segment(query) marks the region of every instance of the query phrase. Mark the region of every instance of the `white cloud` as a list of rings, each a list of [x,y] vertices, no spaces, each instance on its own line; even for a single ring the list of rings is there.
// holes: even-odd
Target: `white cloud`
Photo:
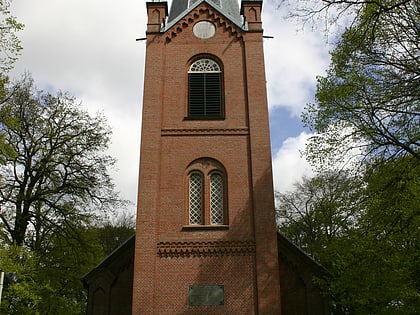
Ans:
[[[303,131],[299,136],[287,138],[283,143],[280,149],[275,154],[273,158],[273,173],[274,187],[276,191],[283,192],[289,191],[293,189],[293,184],[300,179],[303,175],[310,176],[314,175],[307,161],[301,156],[300,151],[304,150],[306,142],[311,135]]]
[[[36,0],[20,0],[12,2],[12,12],[25,26],[25,30],[19,34],[24,49],[13,74],[17,77],[26,70],[31,72],[39,88],[52,90],[59,89],[68,91],[82,101],[89,112],[103,111],[113,128],[113,136],[110,154],[118,159],[117,171],[113,173],[117,187],[126,198],[136,202],[140,135],[140,129],[145,42],[135,42],[135,38],[144,37],[146,26],[146,7],[144,1],[132,0],[117,1],[105,0]],[[285,106],[294,115],[299,115],[304,105],[312,98],[315,85],[315,76],[322,73],[328,62],[327,48],[321,35],[310,31],[296,32],[297,26],[290,21],[283,21],[284,12],[276,9],[275,1],[264,2],[263,17],[264,35],[273,35],[274,39],[265,39],[265,53],[270,106]],[[302,140],[302,135],[296,139],[287,139],[274,158],[276,177],[282,176],[281,184],[276,185],[277,189],[282,189],[291,178],[302,171],[302,164],[297,164],[297,151],[292,153],[292,146]],[[288,168],[279,167],[288,164]]]
[[[292,20],[283,18],[288,14],[283,10],[278,8],[278,3],[271,1],[264,3],[263,19],[265,35],[273,36],[273,39],[266,39],[264,44],[267,79],[269,106],[279,106],[286,107],[295,116],[299,116],[306,104],[313,100],[316,83],[316,76],[323,74],[329,62],[329,56],[328,51],[329,47],[321,33],[303,29]]]
[[[22,56],[16,66],[16,72],[21,72],[25,69],[29,70],[34,76],[39,85],[47,84],[59,89],[66,89],[80,97],[98,97],[102,95],[103,100],[108,100],[103,107],[112,102],[112,106],[127,107],[134,100],[138,107],[141,88],[140,82],[144,60],[144,44],[136,42],[135,39],[144,33],[146,25],[145,4],[138,1],[123,1],[117,4],[113,1],[89,0],[56,1],[40,0],[36,2],[26,0],[16,2],[15,9],[19,20],[25,24],[25,29],[20,36],[24,48]]]
[[[141,107],[145,45],[143,42],[135,42],[136,38],[144,36],[146,25],[145,2],[132,0],[118,2],[107,0],[88,0],[56,1],[40,0],[34,1],[22,0],[13,2],[12,12],[26,27],[19,35],[24,48],[12,74],[16,77],[28,70],[33,76],[38,87],[42,89],[55,90],[60,89],[68,91],[82,101],[83,105],[92,114],[98,111],[103,111],[114,132],[109,153],[118,159],[117,167],[112,172],[117,188],[124,197],[135,203],[137,195],[137,184],[140,137]]]

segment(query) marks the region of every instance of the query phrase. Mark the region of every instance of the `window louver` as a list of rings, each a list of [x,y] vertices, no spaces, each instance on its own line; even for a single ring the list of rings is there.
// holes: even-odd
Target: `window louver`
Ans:
[[[213,69],[198,69],[198,72],[193,71],[189,72],[189,109],[188,116],[194,118],[218,118],[222,117],[221,72]],[[208,66],[207,62],[204,66]],[[216,65],[218,70],[217,63]]]
[[[189,73],[189,117],[221,117],[221,98],[220,73]]]

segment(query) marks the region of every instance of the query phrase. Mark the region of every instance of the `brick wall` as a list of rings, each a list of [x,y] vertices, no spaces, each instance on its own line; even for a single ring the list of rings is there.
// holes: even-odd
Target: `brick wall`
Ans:
[[[254,314],[280,314],[280,291],[274,211],[270,148],[262,39],[262,31],[245,32],[204,3],[164,33],[156,32],[156,28],[148,30],[147,40],[141,152],[133,291],[133,314]],[[201,229],[188,228],[188,191],[186,170],[189,164],[199,158],[211,158],[221,163],[225,167],[227,178],[227,204],[228,226],[220,228],[208,227]],[[188,80],[188,68],[197,56],[208,56],[218,61],[222,68],[223,80],[225,120],[187,120]],[[194,284],[224,284],[224,306],[201,307],[188,306],[188,286]],[[199,20],[212,21],[216,26],[216,35],[210,39],[202,40],[192,34],[192,26]],[[168,256],[158,255],[158,244],[173,244],[167,251],[174,252]],[[242,253],[241,242],[248,242],[250,246]]]

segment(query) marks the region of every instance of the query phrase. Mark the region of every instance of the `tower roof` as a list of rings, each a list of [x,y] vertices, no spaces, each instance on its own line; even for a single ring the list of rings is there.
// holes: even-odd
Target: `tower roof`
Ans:
[[[171,6],[170,12],[168,18],[168,24],[172,25],[179,19],[186,15],[189,11],[193,9],[203,2],[205,2],[213,7],[233,22],[238,25],[242,25],[242,20],[240,14],[239,4],[238,4],[237,0],[173,0]]]

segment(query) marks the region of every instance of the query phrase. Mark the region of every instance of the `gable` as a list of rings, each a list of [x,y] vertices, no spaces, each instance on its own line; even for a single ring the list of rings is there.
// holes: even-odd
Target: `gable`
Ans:
[[[217,28],[221,28],[225,32],[238,39],[242,37],[241,30],[242,32],[242,27],[237,23],[228,18],[224,15],[214,6],[205,1],[198,2],[193,6],[188,9],[185,13],[181,15],[176,19],[166,25],[163,31],[167,35],[165,40],[170,41],[183,31],[193,27],[197,22],[204,19],[213,23]]]
[[[170,28],[189,13],[199,6],[200,4],[205,3],[211,7],[226,18],[241,28],[242,23],[242,19],[240,15],[239,6],[237,0],[173,0],[171,7],[170,13],[168,17],[168,25],[166,29]]]

